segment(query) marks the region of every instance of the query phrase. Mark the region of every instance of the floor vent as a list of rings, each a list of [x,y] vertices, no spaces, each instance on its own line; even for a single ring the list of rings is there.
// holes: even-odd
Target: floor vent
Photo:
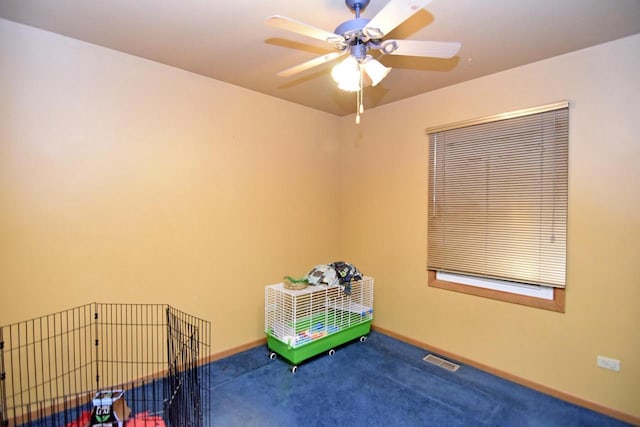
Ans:
[[[432,354],[429,354],[423,358],[424,361],[452,372],[454,372],[458,370],[460,366]]]

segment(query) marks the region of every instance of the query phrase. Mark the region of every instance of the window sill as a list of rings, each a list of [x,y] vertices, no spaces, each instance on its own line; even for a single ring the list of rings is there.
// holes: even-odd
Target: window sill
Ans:
[[[506,292],[482,288],[445,281],[436,279],[436,272],[432,270],[428,270],[428,286],[477,296],[516,304],[563,313],[565,312],[565,289],[554,288],[553,300],[549,300],[527,296],[514,294]]]

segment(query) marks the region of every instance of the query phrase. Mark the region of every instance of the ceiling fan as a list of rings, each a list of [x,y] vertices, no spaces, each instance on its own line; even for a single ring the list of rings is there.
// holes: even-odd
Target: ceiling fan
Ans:
[[[360,122],[360,115],[364,110],[362,98],[363,87],[369,85],[376,86],[391,70],[370,55],[370,51],[377,51],[381,54],[442,58],[450,58],[456,55],[462,45],[458,42],[445,42],[384,39],[390,32],[429,3],[432,0],[390,0],[377,15],[370,19],[360,17],[360,13],[369,5],[370,0],[345,0],[346,6],[355,13],[355,18],[342,23],[332,32],[328,31],[279,15],[268,16],[265,22],[271,26],[327,42],[335,47],[335,51],[278,72],[279,76],[288,77],[349,54],[346,59],[333,68],[332,76],[340,89],[358,93],[357,104],[356,123]]]

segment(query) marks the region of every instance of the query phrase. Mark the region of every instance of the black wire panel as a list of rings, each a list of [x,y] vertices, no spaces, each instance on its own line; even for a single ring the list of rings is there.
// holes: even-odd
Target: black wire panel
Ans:
[[[88,423],[92,408],[92,399],[98,391],[123,390],[126,404],[130,410],[130,420],[161,419],[168,426],[209,426],[208,408],[210,380],[202,364],[210,352],[211,323],[165,305],[155,304],[115,304],[93,303],[22,322],[0,327],[0,427],[27,426],[48,426],[83,427]]]

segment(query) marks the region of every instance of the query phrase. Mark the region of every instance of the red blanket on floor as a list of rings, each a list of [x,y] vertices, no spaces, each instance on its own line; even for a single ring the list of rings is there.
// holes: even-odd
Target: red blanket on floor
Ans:
[[[150,415],[147,411],[142,413],[138,414],[133,418],[128,419],[124,425],[126,427],[166,427],[166,425],[160,416],[154,415]],[[84,411],[78,419],[67,424],[66,427],[87,427],[91,418],[91,411]]]

